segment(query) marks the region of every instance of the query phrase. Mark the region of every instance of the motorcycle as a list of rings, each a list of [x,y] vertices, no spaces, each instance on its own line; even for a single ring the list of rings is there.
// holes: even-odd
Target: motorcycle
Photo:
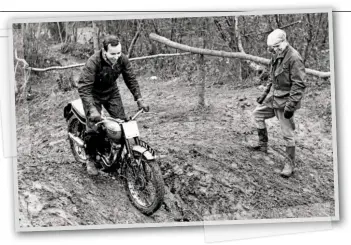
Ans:
[[[128,120],[124,120],[107,117],[103,117],[103,120],[95,124],[102,136],[102,140],[96,150],[96,163],[99,164],[103,171],[117,171],[118,175],[124,179],[124,185],[129,199],[136,208],[146,215],[150,215],[157,211],[163,202],[164,194],[164,184],[160,168],[156,160],[156,155],[154,150],[145,142],[139,138],[139,131],[136,119],[144,110],[140,110],[132,117]],[[84,141],[87,120],[86,119],[81,99],[78,99],[67,104],[64,110],[64,116],[67,122],[68,128],[68,138],[71,150],[77,162],[84,164],[87,160],[87,156],[85,152],[86,145]]]

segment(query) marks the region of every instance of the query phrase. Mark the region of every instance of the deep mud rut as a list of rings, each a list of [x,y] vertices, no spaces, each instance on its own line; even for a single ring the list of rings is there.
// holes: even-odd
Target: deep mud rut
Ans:
[[[243,89],[235,89],[228,85],[211,88],[207,95],[210,106],[205,109],[197,109],[197,88],[176,79],[170,81],[150,80],[146,78],[140,78],[141,87],[146,101],[150,104],[151,112],[143,114],[139,119],[141,137],[153,147],[162,158],[159,161],[166,186],[166,193],[164,203],[158,211],[150,216],[145,216],[132,206],[127,197],[121,180],[114,175],[101,172],[96,178],[88,176],[83,166],[75,161],[70,151],[66,133],[66,123],[63,117],[63,107],[71,100],[78,98],[77,91],[62,92],[52,89],[57,85],[48,79],[31,88],[38,93],[33,100],[17,106],[18,160],[17,171],[18,181],[20,227],[36,227],[120,224],[186,222],[212,220],[321,217],[334,216],[334,180],[331,130],[317,114],[330,102],[329,88],[306,97],[303,108],[296,114],[297,134],[297,168],[295,174],[289,179],[281,178],[278,173],[283,166],[285,159],[283,144],[277,119],[267,120],[270,142],[269,155],[253,152],[246,147],[255,144],[257,138],[251,119],[251,113],[255,106],[255,98],[261,93],[257,88]],[[124,84],[120,82],[121,92],[127,113],[131,115],[137,108]]]

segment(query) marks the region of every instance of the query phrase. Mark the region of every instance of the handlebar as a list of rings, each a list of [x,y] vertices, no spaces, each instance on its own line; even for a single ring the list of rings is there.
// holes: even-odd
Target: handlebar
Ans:
[[[124,122],[124,120],[120,119],[118,119],[110,117],[101,117],[102,119],[102,121],[96,123],[95,125],[96,127],[101,124],[105,122],[107,120],[116,121],[114,122],[120,123]],[[144,112],[144,109],[140,109],[136,114],[129,118],[131,119],[127,120],[126,121],[128,121],[135,120],[140,114]]]
[[[130,118],[130,120],[135,120],[140,114],[144,112],[144,109],[140,109],[135,115]]]

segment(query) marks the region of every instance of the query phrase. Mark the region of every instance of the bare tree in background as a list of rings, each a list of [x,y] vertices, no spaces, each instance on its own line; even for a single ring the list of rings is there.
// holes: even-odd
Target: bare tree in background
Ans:
[[[199,105],[200,107],[204,107],[208,106],[208,102],[206,99],[206,74],[205,63],[205,59],[203,54],[199,54],[198,57],[198,68],[199,78],[201,82],[201,84],[199,88]],[[208,18],[201,18],[202,22],[201,34],[203,41],[203,46],[204,50],[207,47],[208,43],[207,31],[208,29],[208,22],[209,24]]]
[[[94,51],[98,51],[99,49],[99,28],[97,26],[95,21],[92,21],[93,33],[93,43]]]
[[[60,23],[58,22],[57,21],[58,31],[61,43],[61,44],[65,43],[63,41],[62,34],[60,26]]]
[[[143,25],[143,21],[135,20],[136,31],[134,36],[129,46],[127,56],[130,57],[131,57],[133,50],[138,39],[142,30]]]

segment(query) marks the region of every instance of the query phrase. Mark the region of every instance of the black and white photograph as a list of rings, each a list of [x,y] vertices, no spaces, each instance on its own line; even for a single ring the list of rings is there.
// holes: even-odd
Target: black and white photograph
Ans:
[[[207,224],[259,223],[321,221],[339,220],[333,39],[332,12],[328,9],[284,11],[236,12],[133,13],[73,18],[12,19],[10,43],[12,55],[11,67],[13,94],[15,100],[17,160],[14,170],[16,229],[20,231],[33,231],[176,226],[197,226]]]

